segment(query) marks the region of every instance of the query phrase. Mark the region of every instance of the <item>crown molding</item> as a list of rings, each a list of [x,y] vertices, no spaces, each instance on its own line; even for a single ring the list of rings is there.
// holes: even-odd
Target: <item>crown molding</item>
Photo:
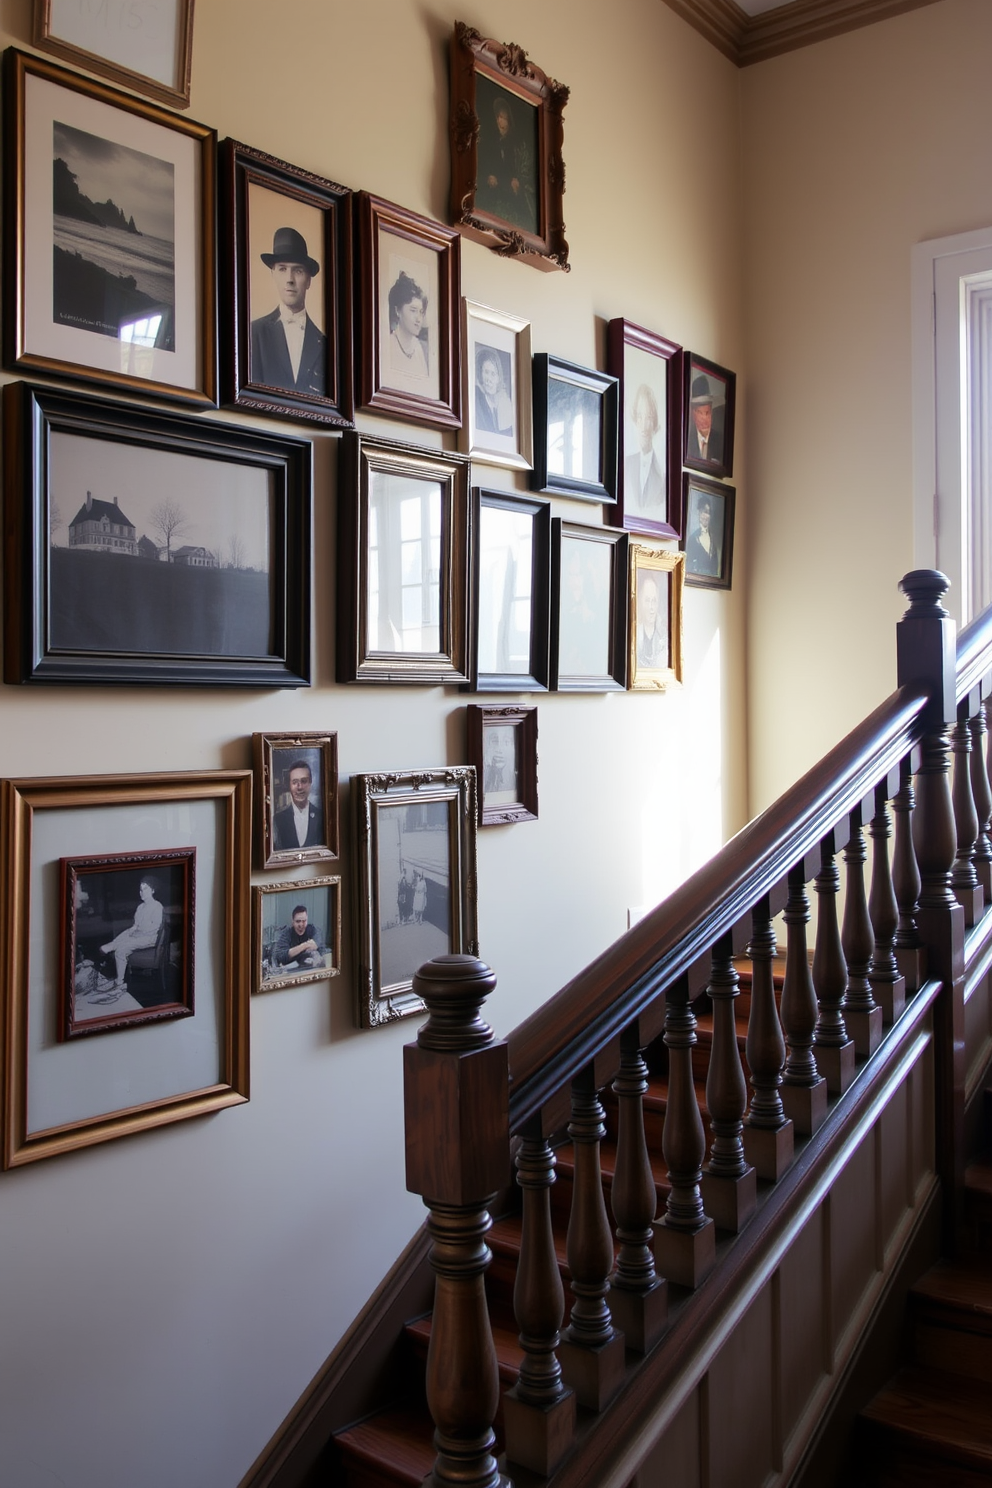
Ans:
[[[724,55],[741,67],[937,2],[933,0],[795,0],[754,17],[749,16],[735,0],[665,0],[669,7],[690,24]]]

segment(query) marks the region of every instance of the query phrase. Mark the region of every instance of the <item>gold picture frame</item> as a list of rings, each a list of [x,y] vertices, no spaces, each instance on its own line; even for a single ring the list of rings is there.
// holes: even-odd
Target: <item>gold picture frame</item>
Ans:
[[[632,543],[630,549],[629,630],[629,690],[664,691],[674,685],[681,685],[683,678],[682,635],[682,614],[685,567],[685,553],[659,550]]]
[[[341,967],[341,879],[338,874],[255,886],[254,891],[254,924],[253,991],[261,993],[329,979],[339,975]],[[293,956],[293,936],[299,934],[297,943],[306,947],[299,956]],[[302,927],[296,925],[297,910],[307,912]]]

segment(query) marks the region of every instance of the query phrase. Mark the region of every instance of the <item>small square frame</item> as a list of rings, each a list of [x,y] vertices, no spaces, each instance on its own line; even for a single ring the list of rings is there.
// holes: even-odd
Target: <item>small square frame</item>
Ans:
[[[338,495],[339,523],[338,574],[337,680],[388,683],[454,684],[468,682],[469,550],[469,459],[460,454],[383,440],[347,430],[342,438]],[[402,634],[396,622],[403,619],[402,544],[396,513],[384,505],[373,514],[373,495],[376,479],[405,484],[407,492],[421,482],[426,488],[421,514],[421,592],[422,627],[436,630],[439,643],[436,649],[388,649],[371,644],[381,623],[383,634]],[[434,540],[430,507],[430,487],[440,487],[437,616],[433,618],[430,546]],[[371,616],[370,575],[383,583],[380,614]],[[382,546],[373,559],[372,530]]]
[[[670,340],[622,318],[610,320],[607,335],[607,369],[619,379],[619,418],[617,504],[605,511],[606,520],[629,531],[662,538],[677,538],[682,530],[681,506],[682,418],[683,385],[682,348]],[[641,407],[655,428],[645,501],[637,487],[641,455],[635,446],[627,453],[627,438],[634,428]],[[658,444],[666,468],[659,469]]]
[[[550,639],[551,503],[543,497],[474,487],[472,501],[473,556],[471,666],[470,689],[477,692],[544,691],[549,685]],[[530,522],[530,565],[526,574],[519,574],[528,593],[521,595],[519,582],[510,578],[518,569],[512,534],[502,559],[497,541],[490,541],[492,526],[500,521],[499,514]],[[513,611],[518,603],[530,603],[525,630],[528,638],[526,671],[512,669],[510,654],[503,654],[506,667],[483,668],[481,661],[498,660],[501,645],[506,653],[512,645]],[[490,606],[498,606],[491,620],[488,614]],[[513,593],[507,596],[507,584],[513,582]]]
[[[255,790],[255,812],[256,860],[263,869],[336,859],[339,855],[339,802],[337,733],[308,732],[304,733],[256,733],[252,735]],[[292,799],[277,807],[277,797],[282,798],[294,762],[305,761],[311,772],[311,780],[317,784],[319,808],[311,804],[307,846],[286,845],[284,831],[292,826]],[[291,816],[277,822],[280,813],[287,811]]]
[[[169,0],[165,7],[151,6],[152,13],[162,8],[173,13],[171,46],[165,27],[158,29],[155,24],[157,17],[145,15],[152,24],[136,28],[121,26],[121,33],[126,34],[128,43],[115,55],[109,55],[107,50],[96,50],[98,45],[113,51],[112,29],[100,22],[101,6],[76,7],[76,40],[58,32],[58,19],[53,17],[56,0],[34,0],[32,42],[35,47],[123,86],[175,107],[186,108],[189,103],[194,0]],[[125,59],[130,55],[135,62],[147,45],[146,66],[157,66],[156,74],[128,65]],[[93,32],[86,36],[87,19]],[[91,45],[83,45],[83,36]]]
[[[683,465],[711,477],[730,477],[733,473],[736,397],[736,374],[697,354],[686,351],[684,355],[684,448]],[[701,459],[693,411],[695,401],[708,395],[712,400],[712,429],[710,440],[719,458]]]
[[[628,534],[619,530],[574,523],[556,517],[552,520],[551,657],[551,689],[559,691],[623,691],[627,684],[627,576]]]
[[[230,405],[337,427],[353,427],[354,413],[352,304],[353,300],[351,191],[330,181],[227,138],[220,146],[222,260],[225,290],[222,300],[223,398]],[[318,269],[308,290],[306,335],[314,340],[320,364],[307,354],[305,341],[300,363],[307,387],[265,380],[254,359],[276,351],[273,334],[285,339],[277,320],[272,300],[260,301],[267,270],[259,264],[262,250],[276,250],[275,233],[287,225],[299,234],[307,254]],[[317,370],[308,381],[304,363]],[[263,220],[257,227],[253,222],[254,208]],[[279,363],[267,372],[279,374]]]
[[[458,447],[475,461],[512,468],[530,470],[533,464],[531,345],[530,323],[524,319],[463,299],[463,420]],[[500,379],[493,389],[497,400],[494,408],[483,384],[487,363],[496,368]],[[512,423],[508,435],[496,427],[484,427],[500,417],[500,410],[511,413]]]
[[[466,709],[467,755],[476,772],[478,784],[478,807],[480,827],[536,820],[538,816],[538,791],[537,706],[470,705]],[[503,785],[499,750],[506,746],[505,733],[512,734],[515,767],[510,788]]]
[[[369,1029],[424,1010],[424,1002],[413,990],[412,977],[422,963],[440,953],[478,955],[476,834],[477,830],[476,770],[470,765],[416,771],[353,775],[351,785],[356,827],[359,887],[355,900],[359,970],[356,1013],[358,1025]],[[397,823],[394,830],[384,834],[385,813],[397,808],[423,808],[422,819],[445,816],[446,862],[439,861],[436,840],[415,855],[425,876],[433,867],[447,878],[447,931],[424,935],[418,931],[415,908],[393,920],[381,893],[381,878],[388,865],[390,873],[404,866],[404,828]],[[384,931],[413,932],[408,959],[384,956]],[[437,930],[430,916],[438,917],[429,895],[429,881],[425,886],[426,904],[419,915]],[[416,835],[437,839],[441,834],[429,826]],[[404,975],[387,980],[395,962]]]
[[[691,587],[729,590],[732,586],[736,496],[734,487],[686,473],[684,479],[685,537],[681,545],[686,557],[685,583]],[[713,563],[713,554],[707,555],[696,535],[699,529],[698,514],[701,501],[709,500],[712,513],[715,508],[716,520],[711,516],[711,529],[718,545],[717,562]]]
[[[254,887],[254,949],[253,992],[260,993],[331,979],[341,973],[341,876],[333,875],[273,883]],[[318,892],[327,906],[328,914],[322,918],[329,932],[322,940],[328,950],[315,952],[324,961],[323,965],[304,965],[295,970],[267,973],[270,965],[267,952],[273,949],[266,924],[266,904],[275,902],[276,896],[286,896],[287,900],[305,903],[309,915],[310,905],[305,901]],[[313,924],[319,929],[321,924],[315,915]]]
[[[358,198],[359,276],[360,408],[446,429],[461,427],[460,304],[460,237],[455,230],[363,191]],[[404,307],[422,301],[422,325],[414,336],[400,320]]]
[[[683,678],[682,618],[685,565],[684,554],[669,549],[659,550],[632,542],[630,549],[629,634],[629,686],[631,690],[662,692],[674,685],[681,685]],[[658,666],[655,655],[646,655],[647,643],[641,636],[638,624],[643,580],[654,581],[658,614],[667,613],[667,640],[664,663]],[[664,608],[658,603],[657,585],[663,575],[668,601]]]
[[[619,384],[617,377],[573,364],[544,352],[533,357],[535,448],[534,471],[531,484],[533,489],[604,504],[614,504],[617,498],[617,471]],[[568,426],[567,415],[571,406],[574,426],[576,411],[582,421],[588,415],[592,423],[592,434],[583,440],[581,472],[577,475],[556,467],[562,466]]]

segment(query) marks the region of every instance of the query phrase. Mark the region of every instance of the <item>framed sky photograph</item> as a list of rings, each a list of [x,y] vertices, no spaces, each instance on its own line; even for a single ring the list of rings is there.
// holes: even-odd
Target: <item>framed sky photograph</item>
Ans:
[[[10,48],[4,55],[6,165],[4,185],[5,245],[4,361],[7,367],[35,369],[200,405],[216,404],[214,191],[216,137],[211,129]]]
[[[608,522],[631,531],[659,537],[678,537],[681,532],[682,378],[682,349],[674,343],[621,318],[609,321],[607,341],[607,366],[619,380],[619,416],[620,434],[617,504],[604,513]]]
[[[531,469],[533,461],[531,369],[531,341],[529,321],[463,299],[463,420],[458,447],[475,461],[521,469]]]

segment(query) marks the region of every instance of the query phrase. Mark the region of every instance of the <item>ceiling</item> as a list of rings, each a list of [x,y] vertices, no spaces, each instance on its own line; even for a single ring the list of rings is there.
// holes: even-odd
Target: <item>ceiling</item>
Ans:
[[[800,47],[934,3],[940,0],[783,0],[709,0],[664,0],[668,5],[739,66],[745,66]]]

